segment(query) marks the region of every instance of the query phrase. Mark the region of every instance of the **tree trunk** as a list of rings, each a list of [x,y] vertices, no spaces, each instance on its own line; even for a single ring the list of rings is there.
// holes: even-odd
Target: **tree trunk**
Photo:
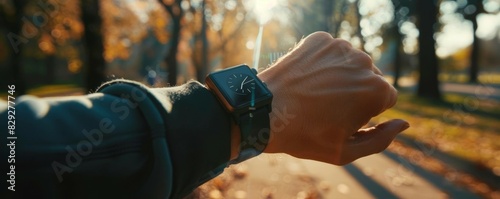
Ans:
[[[102,20],[100,14],[100,0],[82,0],[81,3],[82,16],[82,20],[84,27],[84,46],[86,51],[87,61],[86,90],[89,92],[91,92],[98,88],[100,85],[106,81],[105,66],[105,61],[103,55],[104,51],[104,47],[102,31]]]
[[[400,88],[400,86],[398,82],[400,78],[401,74],[402,56],[401,58],[402,36],[400,32],[399,33],[399,28],[396,21],[396,23],[394,27],[394,39],[396,43],[395,45],[394,64],[394,79],[393,86],[396,88]]]
[[[173,24],[173,28],[171,38],[171,47],[168,54],[165,59],[166,65],[167,63],[167,67],[168,77],[167,75],[169,85],[173,86],[177,84],[177,57],[178,47],[180,40],[180,30],[181,26],[180,25],[180,21],[174,20]]]
[[[478,81],[478,76],[479,68],[478,63],[479,59],[480,41],[476,34],[475,33],[478,27],[477,20],[474,19],[473,21],[474,39],[472,45],[472,49],[470,57],[470,63],[469,78],[469,82],[472,83],[477,83]]]
[[[168,5],[164,4],[162,0],[159,0],[160,4],[164,6],[165,9],[172,19],[173,27],[171,34],[171,46],[168,54],[165,59],[165,63],[167,64],[168,79],[167,81],[169,85],[173,86],[177,84],[177,60],[178,46],[180,41],[181,29],[181,20],[183,15],[183,11],[180,6],[181,0],[176,0],[172,5]]]
[[[473,36],[472,50],[470,56],[469,81],[469,83],[478,83],[479,63],[480,39],[477,37],[476,32],[478,28],[477,16],[482,9],[482,2],[480,1],[475,1],[474,3],[475,7],[476,5],[477,11],[473,13],[469,20],[472,22],[473,26]]]
[[[419,62],[419,81],[417,95],[423,97],[433,99],[441,99],[438,78],[438,62],[435,50],[434,27],[437,22],[437,6],[435,0],[417,1],[418,22],[419,36],[419,56],[418,54]]]
[[[55,83],[56,75],[56,61],[57,59],[55,55],[53,54],[51,55],[47,55],[46,58],[45,62],[46,64],[46,79],[45,83],[48,84],[53,84]]]
[[[8,31],[11,32],[7,36],[8,41],[12,50],[11,54],[12,58],[11,67],[10,66],[7,73],[8,79],[7,85],[15,85],[16,89],[16,95],[21,95],[26,94],[27,90],[27,86],[23,76],[22,61],[23,59],[22,54],[22,50],[23,46],[28,42],[28,38],[25,38],[22,32],[23,22],[22,20],[24,16],[24,9],[28,1],[24,0],[17,0],[13,1],[15,12],[14,16],[8,17],[8,19],[5,13],[4,21],[7,25]]]
[[[331,18],[333,14],[333,3],[335,3],[331,0],[323,0],[324,12],[324,17],[325,17],[323,30],[327,32],[330,32],[331,30]]]
[[[360,50],[364,52],[366,52],[365,47],[365,40],[362,34],[362,30],[361,25],[362,16],[359,10],[360,6],[360,1],[358,0],[355,1],[354,4],[357,20],[357,24],[358,26],[356,30],[356,34],[360,41]]]
[[[348,6],[348,0],[342,0],[340,8],[340,13],[341,11],[340,17],[338,21],[336,21],[335,28],[333,33],[333,37],[339,37],[340,30],[341,24],[344,20],[348,10],[349,10]]]
[[[398,23],[402,20],[399,13],[398,13],[402,6],[400,2],[397,0],[393,0],[391,1],[394,7],[394,13],[393,15],[394,19],[392,25],[393,26],[391,30],[393,34],[391,34],[394,38],[395,44],[394,61],[393,65],[394,75],[394,79],[393,86],[396,88],[400,88],[399,81],[401,75],[402,59],[402,36],[399,30],[399,28]]]
[[[206,0],[203,0],[202,5],[201,16],[202,14],[202,25],[200,34],[202,42],[201,63],[199,68],[197,68],[197,80],[203,83],[206,76],[208,72],[208,68],[210,65],[208,62],[208,49],[207,28],[207,24],[205,11],[206,7]]]

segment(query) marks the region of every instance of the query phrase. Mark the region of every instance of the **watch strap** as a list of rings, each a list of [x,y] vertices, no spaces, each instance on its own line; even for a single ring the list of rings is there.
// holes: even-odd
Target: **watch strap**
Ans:
[[[255,110],[251,110],[247,113],[244,114],[239,117],[239,122],[241,135],[240,150],[238,157],[230,162],[232,164],[236,164],[256,156],[262,153],[266,147],[269,141],[270,137],[270,121],[269,112],[270,106],[266,106]]]

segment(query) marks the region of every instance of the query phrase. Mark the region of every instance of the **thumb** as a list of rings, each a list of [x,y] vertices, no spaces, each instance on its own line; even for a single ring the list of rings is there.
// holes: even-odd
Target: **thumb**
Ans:
[[[409,123],[403,120],[398,119],[394,119],[377,125],[373,127],[365,129],[361,129],[356,133],[354,134],[352,139],[348,143],[348,154],[349,158],[353,161],[359,158],[376,153],[379,153],[386,149],[395,137],[399,133],[409,128]]]

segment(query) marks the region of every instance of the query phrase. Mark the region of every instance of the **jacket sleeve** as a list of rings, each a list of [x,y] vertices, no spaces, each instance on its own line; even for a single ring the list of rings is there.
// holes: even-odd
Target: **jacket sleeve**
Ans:
[[[119,80],[106,83],[93,94],[75,97],[37,98],[29,96],[20,97],[15,104],[15,134],[3,136],[2,156],[14,161],[2,161],[0,165],[10,181],[4,181],[0,198],[181,198],[205,181],[218,175],[227,165],[230,154],[230,117],[212,94],[204,86],[194,81],[178,87],[150,89],[139,83],[125,80]],[[8,111],[4,102],[0,108],[0,128],[8,130],[7,117],[14,114]]]

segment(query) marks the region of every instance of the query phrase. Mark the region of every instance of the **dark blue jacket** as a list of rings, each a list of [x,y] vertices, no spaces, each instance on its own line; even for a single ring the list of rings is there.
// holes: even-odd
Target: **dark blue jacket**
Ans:
[[[230,115],[226,113],[213,94],[198,82],[191,82],[181,86],[168,88],[148,88],[139,83],[125,80],[119,80],[106,83],[95,93],[84,96],[45,98],[38,98],[30,96],[19,97],[9,114],[6,102],[0,103],[0,128],[4,133],[2,137],[1,158],[0,164],[3,171],[0,198],[121,198],[182,198],[199,185],[221,173],[228,163],[230,156]],[[8,134],[8,115],[15,115],[15,129],[12,135]]]

